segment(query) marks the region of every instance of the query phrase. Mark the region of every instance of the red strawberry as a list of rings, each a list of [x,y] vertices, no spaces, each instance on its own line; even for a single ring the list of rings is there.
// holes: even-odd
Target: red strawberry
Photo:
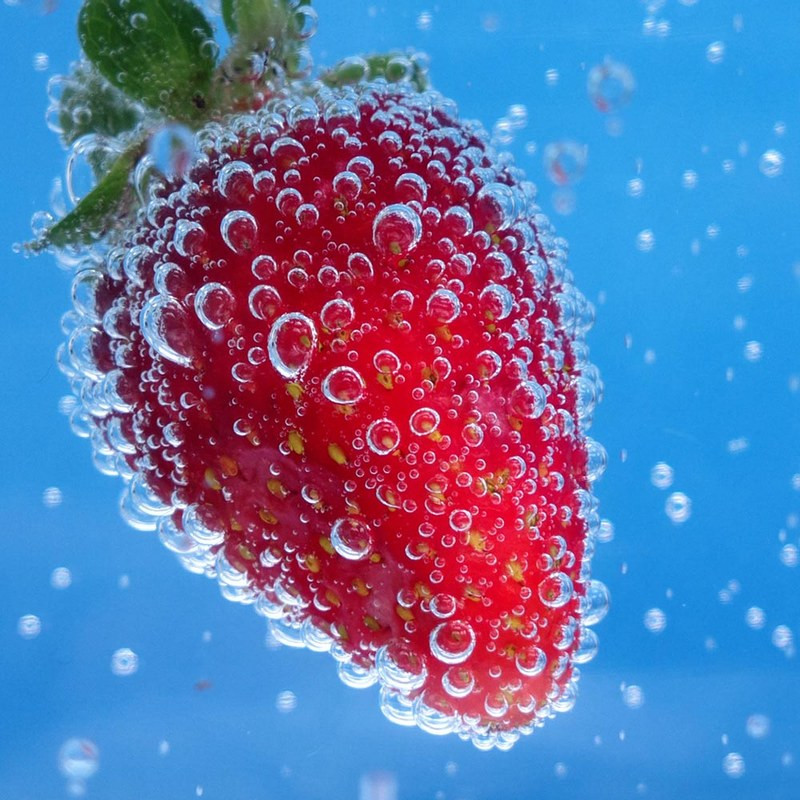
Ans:
[[[593,657],[597,638],[588,626],[603,616],[608,595],[588,570],[598,519],[590,482],[603,470],[604,451],[585,435],[600,384],[583,340],[593,315],[565,267],[566,249],[534,202],[534,187],[490,148],[481,127],[457,120],[454,105],[437,94],[376,82],[340,92],[324,89],[302,100],[284,95],[260,111],[199,132],[199,157],[187,177],[159,190],[122,246],[75,278],[75,304],[81,318],[69,342],[70,364],[100,466],[129,480],[122,512],[135,527],[153,528],[190,570],[217,577],[226,598],[255,605],[281,642],[332,652],[347,685],[381,684],[381,707],[388,718],[436,733],[455,732],[482,747],[508,747],[554,712],[573,706],[579,664]]]

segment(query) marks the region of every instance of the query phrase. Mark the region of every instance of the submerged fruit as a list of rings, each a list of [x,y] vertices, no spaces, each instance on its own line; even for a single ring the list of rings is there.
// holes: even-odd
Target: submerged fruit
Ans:
[[[158,191],[123,242],[76,274],[76,325],[61,360],[81,400],[74,427],[91,437],[99,469],[127,480],[122,513],[135,528],[154,529],[189,570],[217,577],[227,599],[255,605],[281,642],[332,652],[344,682],[355,687],[380,682],[381,708],[391,720],[437,733],[455,732],[482,747],[508,747],[554,712],[574,704],[578,669],[596,650],[597,638],[588,626],[602,618],[608,599],[603,585],[588,576],[598,518],[591,484],[605,466],[603,449],[585,435],[601,386],[583,340],[594,313],[565,268],[566,249],[534,202],[535,190],[509,162],[492,151],[480,126],[458,120],[454,106],[440,95],[378,82],[344,90],[317,89],[311,97],[277,97],[260,110],[199,131],[196,162],[187,175]]]

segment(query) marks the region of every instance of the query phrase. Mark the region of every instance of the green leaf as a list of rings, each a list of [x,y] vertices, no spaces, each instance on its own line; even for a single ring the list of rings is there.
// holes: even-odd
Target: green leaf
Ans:
[[[63,247],[70,245],[91,243],[114,225],[129,210],[127,206],[133,196],[133,189],[130,183],[130,175],[143,149],[143,145],[138,143],[118,157],[104,177],[78,204],[75,208],[44,233],[39,239],[27,245],[27,249],[32,252],[39,252],[50,246]]]
[[[79,40],[87,56],[106,79],[133,99],[174,119],[187,121],[202,118],[215,61],[215,48],[211,25],[198,7],[188,0],[85,0],[80,12],[78,23]]]
[[[221,5],[221,12],[226,29],[231,37],[234,38],[237,33],[237,29],[235,9],[236,0],[222,0]]]
[[[227,29],[235,41],[235,47],[238,52],[264,52],[271,49],[276,45],[282,45],[292,32],[293,14],[289,7],[287,0],[223,0],[222,5],[223,19]]]
[[[73,67],[62,92],[59,107],[59,123],[63,143],[68,146],[82,136],[93,133],[109,137],[113,137],[133,129],[142,117],[142,108],[134,104],[122,93],[110,84],[87,62],[80,62]]]

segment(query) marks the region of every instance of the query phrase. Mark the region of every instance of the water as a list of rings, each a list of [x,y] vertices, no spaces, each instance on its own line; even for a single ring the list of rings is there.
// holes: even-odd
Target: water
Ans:
[[[27,262],[7,251],[2,343],[5,475],[0,493],[6,530],[0,644],[0,796],[12,799],[75,796],[124,798],[434,798],[438,800],[547,797],[794,797],[800,744],[795,633],[799,624],[797,552],[800,507],[798,314],[800,242],[796,227],[799,68],[794,37],[800,13],[789,1],[750,5],[722,0],[612,3],[599,14],[596,2],[387,4],[317,0],[321,26],[312,43],[319,64],[361,51],[412,45],[430,53],[435,86],[458,103],[462,116],[480,118],[539,186],[543,208],[570,243],[570,264],[581,290],[597,305],[597,322],[588,340],[607,387],[591,432],[609,451],[608,469],[597,487],[602,513],[614,523],[602,529],[592,571],[609,585],[613,609],[597,628],[600,653],[583,671],[577,705],[507,753],[481,753],[463,742],[389,724],[379,712],[375,688],[358,692],[340,683],[330,657],[275,646],[259,617],[222,599],[214,585],[180,569],[152,532],[131,530],[118,516],[117,485],[93,468],[86,444],[69,432],[70,400],[52,354],[63,338],[58,321],[69,302],[70,278],[46,257]],[[26,237],[31,213],[47,206],[52,177],[64,172],[65,158],[44,123],[45,82],[74,58],[74,8],[66,2],[45,16],[32,0],[0,7],[9,37],[4,98],[15,114],[1,128],[6,150],[0,236],[8,244]]]

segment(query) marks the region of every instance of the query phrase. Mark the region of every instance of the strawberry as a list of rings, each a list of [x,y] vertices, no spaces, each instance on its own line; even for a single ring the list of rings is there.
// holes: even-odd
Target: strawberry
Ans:
[[[76,275],[73,290],[78,321],[63,359],[82,403],[78,418],[87,426],[100,467],[127,480],[122,513],[136,527],[153,529],[189,570],[217,578],[226,598],[256,606],[280,642],[332,652],[344,683],[357,687],[379,682],[381,708],[389,719],[437,733],[455,732],[482,748],[505,747],[575,701],[578,667],[593,656],[598,642],[589,626],[603,615],[607,602],[604,586],[588,577],[598,516],[590,484],[602,470],[605,453],[585,433],[601,383],[583,342],[593,314],[565,266],[566,248],[534,202],[535,190],[508,161],[493,152],[478,124],[459,121],[453,104],[436,93],[376,81],[340,91],[320,87],[303,99],[284,93],[259,111],[204,128],[197,137],[198,155],[189,173],[162,186],[119,245]]]

